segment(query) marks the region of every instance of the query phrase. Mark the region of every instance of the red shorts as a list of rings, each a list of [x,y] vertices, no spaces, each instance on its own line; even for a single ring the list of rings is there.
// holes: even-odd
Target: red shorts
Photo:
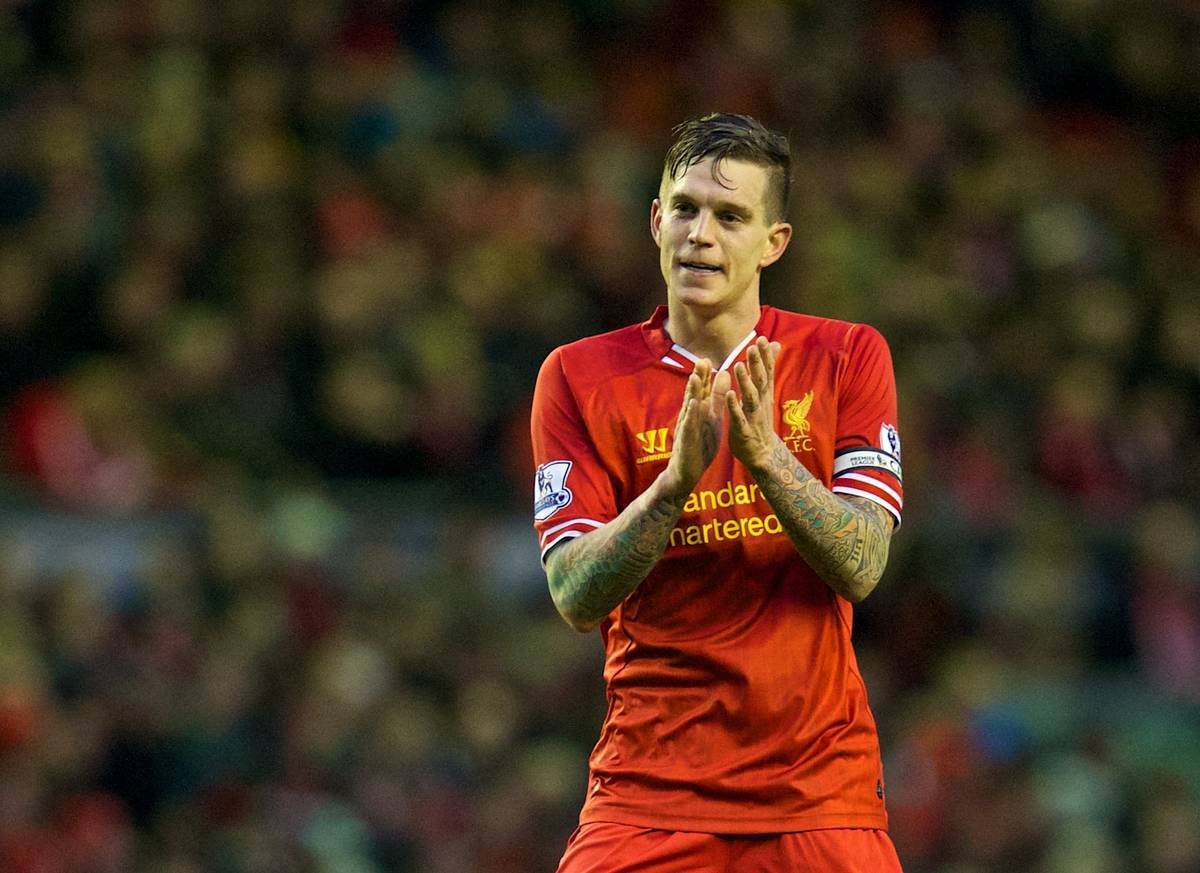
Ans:
[[[557,873],[902,873],[900,862],[887,833],[877,829],[826,829],[768,835],[722,835],[658,830],[604,822],[592,822],[579,826],[570,837]]]

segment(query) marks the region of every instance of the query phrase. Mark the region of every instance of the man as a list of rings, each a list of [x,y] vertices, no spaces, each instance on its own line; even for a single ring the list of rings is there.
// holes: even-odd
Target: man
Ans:
[[[668,298],[647,322],[559,347],[543,364],[535,394],[531,429],[536,462],[535,519],[552,598],[566,621],[579,631],[601,628],[609,709],[590,763],[590,777],[580,821],[561,862],[560,873],[639,871],[900,871],[887,831],[883,778],[875,726],[851,645],[852,605],[872,592],[885,568],[892,527],[899,524],[903,493],[891,357],[880,334],[868,327],[760,306],[760,272],[782,256],[792,233],[786,217],[790,157],[787,139],[743,115],[712,115],[677,126],[650,218]]]

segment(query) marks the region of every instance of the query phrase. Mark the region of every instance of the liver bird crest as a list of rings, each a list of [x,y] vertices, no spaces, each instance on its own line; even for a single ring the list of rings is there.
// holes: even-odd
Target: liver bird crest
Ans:
[[[783,419],[793,429],[789,438],[806,437],[812,425],[806,420],[814,398],[814,392],[810,390],[801,400],[785,400]]]

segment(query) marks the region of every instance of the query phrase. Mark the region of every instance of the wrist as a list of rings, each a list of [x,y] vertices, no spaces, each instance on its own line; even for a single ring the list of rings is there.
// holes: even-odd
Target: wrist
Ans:
[[[684,480],[677,471],[669,464],[651,484],[646,492],[647,498],[653,502],[664,501],[677,506],[682,509],[695,485]]]
[[[762,445],[755,451],[742,460],[743,464],[755,478],[768,473],[774,465],[774,460],[779,448],[783,448],[786,453],[787,449],[778,435],[774,434],[771,441]]]

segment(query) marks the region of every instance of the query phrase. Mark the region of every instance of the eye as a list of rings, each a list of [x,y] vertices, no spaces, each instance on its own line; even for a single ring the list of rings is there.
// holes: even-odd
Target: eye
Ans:
[[[730,223],[737,223],[741,221],[742,217],[735,213],[729,211],[721,213],[720,218],[723,222]]]
[[[676,204],[674,208],[676,213],[687,214],[689,215],[694,213],[696,209],[692,203],[681,202]]]

